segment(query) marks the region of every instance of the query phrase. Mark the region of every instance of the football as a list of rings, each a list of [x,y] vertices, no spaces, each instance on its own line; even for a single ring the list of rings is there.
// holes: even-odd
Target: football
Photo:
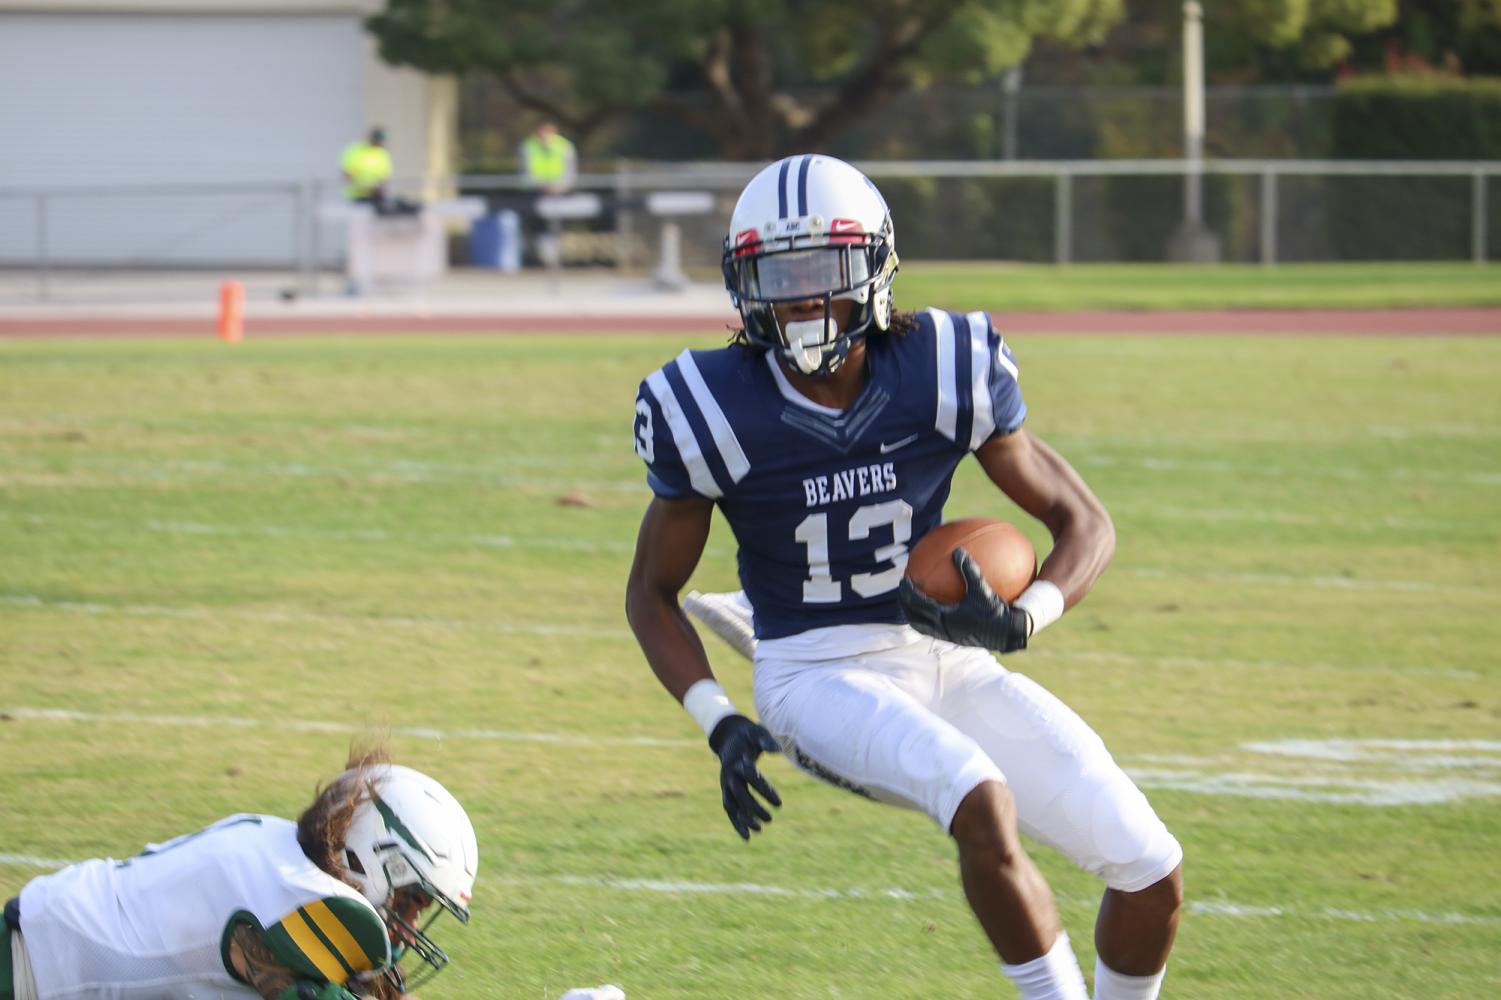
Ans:
[[[911,551],[905,573],[919,589],[940,603],[952,603],[962,599],[965,588],[961,575],[953,563],[951,553],[961,546],[974,558],[994,592],[1008,602],[1014,601],[1035,578],[1037,570],[1036,553],[1028,538],[1011,523],[984,517],[969,517],[942,523],[923,537]]]

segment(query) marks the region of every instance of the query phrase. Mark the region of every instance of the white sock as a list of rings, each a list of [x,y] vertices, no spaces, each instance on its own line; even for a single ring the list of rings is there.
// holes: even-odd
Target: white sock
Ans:
[[[1116,972],[1097,959],[1095,971],[1095,1000],[1155,1000],[1158,996],[1165,973],[1165,967],[1155,974],[1148,976],[1129,976]]]
[[[1017,985],[1021,1000],[1088,1000],[1087,988],[1066,932],[1060,932],[1051,949],[1043,956],[1019,965],[1002,964],[1002,971]]]

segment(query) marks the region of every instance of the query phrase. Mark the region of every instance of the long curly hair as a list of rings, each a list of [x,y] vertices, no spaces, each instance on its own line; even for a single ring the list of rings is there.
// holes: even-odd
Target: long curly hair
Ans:
[[[370,798],[372,785],[371,772],[379,766],[392,764],[390,753],[382,740],[367,746],[352,746],[344,771],[328,783],[319,785],[313,802],[299,817],[297,824],[297,840],[305,855],[321,870],[355,889],[360,888],[350,875],[345,858],[347,836],[356,811]],[[346,984],[356,995],[374,1000],[397,1000],[406,993],[401,971],[394,967],[357,984]]]
[[[369,773],[378,766],[391,764],[390,753],[382,741],[366,747],[352,747],[345,771],[328,783],[320,785],[313,802],[299,817],[297,825],[297,839],[304,853],[321,870],[354,888],[359,888],[346,867],[345,846],[350,825],[359,806],[369,800]]]

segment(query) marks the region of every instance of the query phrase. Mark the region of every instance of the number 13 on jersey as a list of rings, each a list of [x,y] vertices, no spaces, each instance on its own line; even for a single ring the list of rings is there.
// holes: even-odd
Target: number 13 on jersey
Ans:
[[[875,549],[874,558],[889,565],[877,572],[853,574],[848,585],[861,597],[870,598],[896,589],[906,565],[912,528],[912,508],[905,500],[897,499],[856,508],[846,527],[848,541],[857,542],[869,538],[873,530],[890,525],[893,542]],[[803,603],[838,603],[842,598],[842,584],[831,575],[829,549],[829,513],[808,514],[799,524],[794,534],[795,539],[806,547],[809,576],[803,582]]]

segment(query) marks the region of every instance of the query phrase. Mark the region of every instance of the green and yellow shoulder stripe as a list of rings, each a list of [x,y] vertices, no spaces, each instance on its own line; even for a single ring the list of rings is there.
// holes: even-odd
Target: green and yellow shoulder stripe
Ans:
[[[343,985],[357,974],[387,967],[393,962],[387,929],[377,912],[364,900],[342,896],[329,896],[303,904],[263,931],[267,945],[282,964],[304,975]]]

